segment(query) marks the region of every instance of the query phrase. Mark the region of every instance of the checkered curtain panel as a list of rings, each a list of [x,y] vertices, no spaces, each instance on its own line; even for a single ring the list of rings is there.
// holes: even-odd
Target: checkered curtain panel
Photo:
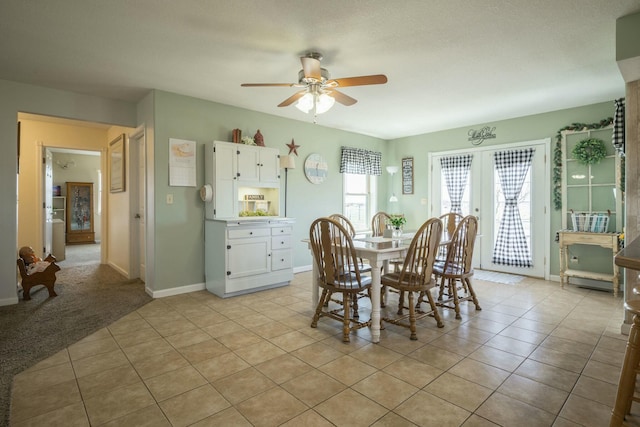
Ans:
[[[467,182],[467,178],[471,165],[472,159],[472,155],[466,155],[443,157],[440,159],[442,174],[444,175],[445,181],[451,202],[451,211],[462,215],[461,204],[464,192]]]
[[[505,205],[497,236],[493,254],[493,263],[503,265],[517,267],[533,267],[533,263],[518,207],[518,199],[527,173],[530,168],[535,148],[528,148],[520,150],[503,151],[494,153],[495,166],[501,185],[505,200]]]
[[[381,152],[376,152],[363,149],[346,147],[342,147],[340,173],[360,174],[381,176]]]
[[[624,156],[625,146],[625,98],[621,98],[614,101],[615,107],[615,111],[613,125],[613,135],[612,142],[617,152],[622,156]]]

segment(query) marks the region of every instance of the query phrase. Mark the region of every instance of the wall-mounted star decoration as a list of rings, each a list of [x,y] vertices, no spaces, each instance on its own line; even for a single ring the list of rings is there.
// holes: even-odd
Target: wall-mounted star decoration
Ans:
[[[296,145],[293,138],[290,144],[285,144],[287,145],[289,149],[289,153],[287,154],[291,154],[292,152],[297,156],[298,156],[297,149],[298,147],[299,149],[300,145]]]

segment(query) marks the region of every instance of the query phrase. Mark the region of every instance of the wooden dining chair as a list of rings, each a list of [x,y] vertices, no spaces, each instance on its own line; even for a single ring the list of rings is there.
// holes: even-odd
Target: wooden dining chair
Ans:
[[[351,222],[348,218],[341,214],[333,214],[327,217],[341,224],[350,235],[353,239],[356,235],[356,231],[355,228]],[[359,257],[360,263],[359,267],[361,273],[371,272],[371,267],[369,264],[365,263],[363,259]]]
[[[416,233],[413,238],[403,261],[402,268],[399,272],[384,274],[381,278],[381,284],[398,290],[400,293],[397,317],[393,318],[386,317],[382,319],[387,322],[409,328],[411,332],[410,339],[417,340],[416,325],[416,320],[428,316],[433,316],[439,329],[444,326],[430,291],[437,284],[432,276],[432,272],[442,233],[442,222],[437,218],[431,218],[424,223]],[[430,306],[429,310],[423,311],[420,305],[414,302],[415,295],[426,296]],[[408,306],[404,302],[404,293],[408,294]],[[404,309],[409,309],[409,315],[404,314]],[[409,323],[405,323],[408,317]]]
[[[340,223],[351,236],[353,239],[356,234],[355,228],[349,219],[345,216],[341,214],[331,214],[328,218],[332,219]],[[352,305],[353,311],[353,315],[356,319],[359,317],[358,310],[358,299],[365,296],[370,297],[370,293],[368,291],[366,294],[362,293],[353,295]],[[371,269],[370,264],[366,263],[362,258],[358,258],[359,262],[359,267],[360,273],[370,273]],[[342,301],[333,300],[331,294],[330,294],[325,303],[325,307],[328,306],[329,301],[340,302]]]
[[[343,322],[343,342],[350,342],[349,335],[351,331],[369,326],[371,321],[361,322],[357,320],[356,316],[352,316],[350,304],[358,294],[369,289],[371,285],[371,277],[361,275],[357,258],[350,233],[338,222],[329,218],[318,218],[311,224],[309,234],[310,243],[318,275],[314,280],[323,290],[314,314],[311,327],[316,328],[320,317],[329,317]],[[329,303],[330,296],[335,293],[342,293],[342,303],[340,308],[331,309],[328,305],[325,310],[325,303]]]
[[[447,252],[445,261],[437,261],[434,266],[433,272],[439,282],[439,293],[437,305],[442,307],[455,309],[456,319],[461,319],[459,302],[472,300],[477,310],[481,310],[479,303],[472,285],[471,278],[473,276],[472,259],[478,227],[478,222],[476,216],[470,215],[463,218],[456,227],[447,246]]]
[[[381,211],[373,215],[372,219],[371,224],[372,237],[379,237],[383,236],[384,232],[391,217],[390,215],[385,212]]]
[[[457,226],[464,217],[464,216],[455,212],[451,212],[443,214],[439,218],[443,224],[443,240],[449,240],[454,233]],[[446,245],[441,245],[436,258],[436,262],[444,262],[446,259]]]

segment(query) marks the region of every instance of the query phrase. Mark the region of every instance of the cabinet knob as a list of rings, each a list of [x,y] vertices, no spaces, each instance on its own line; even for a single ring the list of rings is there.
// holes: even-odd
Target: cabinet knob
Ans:
[[[254,234],[252,233],[254,232],[249,232],[250,235]]]

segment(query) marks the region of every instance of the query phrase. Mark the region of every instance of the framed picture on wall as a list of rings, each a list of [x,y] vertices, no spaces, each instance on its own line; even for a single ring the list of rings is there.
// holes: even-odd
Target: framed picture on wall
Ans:
[[[414,182],[413,169],[413,157],[402,158],[402,194],[413,194],[414,192],[413,186]]]
[[[110,192],[113,193],[125,191],[125,152],[124,148],[126,135],[122,134],[110,143],[109,151],[110,169]]]

